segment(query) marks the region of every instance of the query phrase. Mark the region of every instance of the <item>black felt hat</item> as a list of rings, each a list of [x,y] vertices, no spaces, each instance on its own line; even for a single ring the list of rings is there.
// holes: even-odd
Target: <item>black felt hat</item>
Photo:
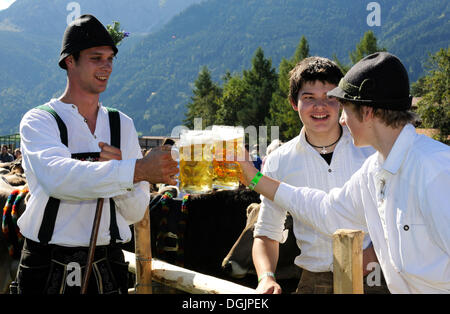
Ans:
[[[88,14],[81,16],[68,25],[64,33],[62,45],[59,62],[59,66],[64,69],[67,69],[64,60],[67,56],[85,49],[101,46],[111,46],[115,54],[117,54],[118,50],[112,38],[105,27],[93,16]]]
[[[411,107],[412,97],[410,94],[408,74],[405,68],[399,59],[395,56],[387,52],[377,52],[364,58],[354,65],[341,80],[338,86],[326,95],[377,108],[393,110],[406,110]]]

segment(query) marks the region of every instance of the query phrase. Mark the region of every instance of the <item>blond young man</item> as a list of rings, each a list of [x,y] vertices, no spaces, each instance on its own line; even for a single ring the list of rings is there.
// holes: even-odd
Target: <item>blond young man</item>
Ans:
[[[333,189],[327,193],[310,187],[296,187],[265,176],[261,177],[249,162],[241,162],[246,184],[250,184],[260,193],[278,205],[288,209],[295,218],[325,234],[330,235],[339,228],[358,229],[362,223],[366,225],[390,292],[395,293],[450,293],[450,209],[447,196],[450,183],[450,147],[416,132],[412,124],[416,118],[409,110],[411,106],[408,75],[401,61],[395,56],[384,51],[367,56],[356,64],[340,82],[338,87],[327,93],[331,97],[336,97],[344,105],[340,123],[349,127],[355,146],[372,146],[377,150],[342,187]]]
[[[263,174],[294,186],[311,186],[327,192],[333,188],[342,186],[362,165],[368,156],[375,151],[370,148],[358,148],[353,145],[348,128],[339,126],[339,115],[340,103],[334,98],[327,97],[327,93],[336,87],[343,75],[341,71],[335,63],[328,59],[320,57],[311,57],[300,61],[290,73],[290,84],[289,99],[293,109],[298,112],[299,118],[304,125],[298,136],[284,144],[266,158],[263,170]],[[283,232],[287,211],[287,207],[279,206],[263,195],[260,211],[254,232],[253,259],[259,280],[257,291],[261,293],[281,293],[281,288],[274,275],[278,261],[279,243],[284,241]],[[331,238],[315,230],[294,217],[294,234],[301,252],[293,262],[302,269],[302,275],[296,293],[332,293],[332,243]],[[368,247],[371,240],[367,238],[363,247]],[[370,247],[365,253],[366,261],[369,256]]]

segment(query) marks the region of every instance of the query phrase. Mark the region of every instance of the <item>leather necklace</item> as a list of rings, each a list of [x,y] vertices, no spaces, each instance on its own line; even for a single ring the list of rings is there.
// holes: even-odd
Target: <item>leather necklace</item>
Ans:
[[[326,154],[328,153],[327,148],[328,148],[334,145],[339,141],[342,136],[343,132],[342,125],[340,128],[340,134],[337,140],[331,144],[330,145],[322,146],[318,146],[314,145],[309,142],[305,132],[305,138],[307,142],[307,143],[316,148],[321,148],[320,154]]]

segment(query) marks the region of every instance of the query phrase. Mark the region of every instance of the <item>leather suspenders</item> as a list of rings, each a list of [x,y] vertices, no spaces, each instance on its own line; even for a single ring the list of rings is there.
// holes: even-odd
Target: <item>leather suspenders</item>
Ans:
[[[52,237],[60,204],[60,200],[52,197],[50,197],[46,205],[40,229],[38,235],[39,240],[41,244],[48,244]],[[118,111],[114,109],[106,107],[108,111],[109,121],[111,136],[111,145],[120,149],[120,115]],[[48,105],[43,105],[35,108],[46,111],[53,115],[58,125],[61,141],[64,145],[68,147],[68,138],[67,127],[55,111]],[[111,244],[115,244],[117,240],[121,240],[117,222],[115,204],[112,198],[110,198],[110,230]],[[72,154],[72,158],[76,159],[97,158],[99,157],[99,153],[83,153],[81,154]]]

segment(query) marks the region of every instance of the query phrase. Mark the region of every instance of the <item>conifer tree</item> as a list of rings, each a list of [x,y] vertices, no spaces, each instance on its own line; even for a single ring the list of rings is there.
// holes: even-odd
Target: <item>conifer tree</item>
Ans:
[[[429,74],[419,79],[417,83],[413,84],[416,90],[420,91],[421,100],[417,104],[417,112],[421,119],[422,123],[421,127],[430,128],[436,128],[441,131],[437,139],[445,143],[449,143],[447,138],[450,134],[450,74],[450,48],[445,49],[443,48],[436,53],[430,56],[426,66]]]
[[[216,123],[223,125],[239,125],[237,113],[243,106],[243,101],[247,92],[246,87],[240,75],[231,76],[231,74],[227,73],[224,78],[223,94],[219,101],[219,107],[216,116]]]
[[[369,31],[365,32],[359,43],[356,46],[355,50],[349,53],[351,64],[349,65],[344,64],[337,58],[336,54],[333,54],[333,60],[340,68],[343,73],[347,73],[350,68],[355,64],[366,56],[376,52],[383,51],[387,50],[383,47],[379,47],[377,43],[377,39],[374,34],[370,29]]]
[[[210,72],[205,65],[200,72],[198,77],[194,83],[193,96],[191,98],[192,102],[188,103],[187,107],[186,118],[184,121],[186,126],[190,128],[194,128],[194,118],[202,118],[202,128],[215,124],[216,115],[219,105],[218,105],[222,92],[221,87],[212,81]]]
[[[243,70],[243,82],[246,93],[243,99],[243,107],[237,113],[237,117],[239,124],[245,127],[251,125],[257,127],[265,124],[265,120],[268,115],[273,92],[275,91],[278,77],[276,71],[272,66],[271,59],[265,59],[263,50],[259,47],[256,51],[252,60],[252,65],[250,70]]]
[[[374,34],[373,31],[369,30],[364,35],[360,42],[356,45],[356,49],[352,52],[350,54],[350,60],[352,61],[353,65],[355,64],[366,56],[367,56],[373,53],[381,51],[386,51],[386,49],[381,47],[378,47],[377,43],[377,39]]]
[[[278,86],[273,95],[270,108],[269,116],[266,121],[267,125],[279,127],[280,140],[286,141],[298,135],[302,125],[301,121],[299,120],[298,113],[294,111],[288,99],[289,89],[289,74],[298,62],[310,56],[309,51],[309,45],[305,36],[302,36],[294,54],[290,60],[283,58],[279,66],[279,71]]]

